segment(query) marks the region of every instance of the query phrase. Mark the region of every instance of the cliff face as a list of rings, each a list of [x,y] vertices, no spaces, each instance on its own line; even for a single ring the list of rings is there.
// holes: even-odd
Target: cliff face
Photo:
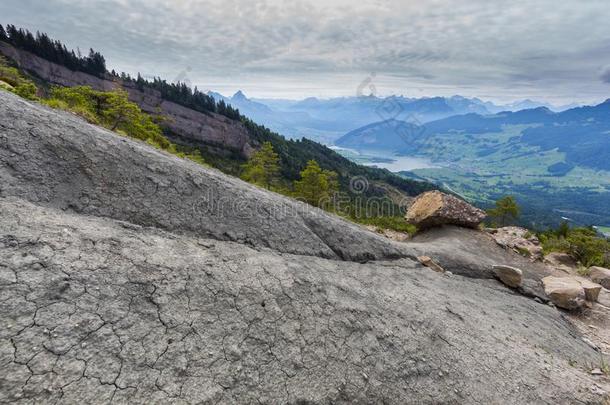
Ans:
[[[5,403],[369,403],[508,403],[604,403],[602,383],[590,376],[587,367],[600,362],[600,354],[585,342],[556,309],[517,294],[494,281],[433,272],[410,259],[412,251],[427,250],[435,241],[397,245],[320,210],[300,208],[298,203],[88,124],[69,113],[53,111],[0,90],[0,326],[0,402]],[[477,248],[484,240],[476,241],[469,252],[446,239],[435,249],[459,262],[442,263],[446,270],[467,269],[500,247]]]
[[[246,129],[241,123],[215,113],[204,114],[187,108],[172,102],[163,100],[158,92],[150,89],[143,91],[134,88],[132,84],[123,82],[115,79],[111,80],[103,79],[81,72],[75,72],[25,51],[19,50],[8,44],[0,41],[0,52],[15,62],[23,69],[31,72],[50,83],[67,87],[83,85],[92,87],[97,90],[109,91],[116,88],[121,87],[128,91],[130,100],[137,103],[145,112],[152,114],[159,114],[167,118],[162,125],[166,127],[176,134],[188,140],[208,143],[237,151],[245,156],[249,156],[253,149],[253,145]]]

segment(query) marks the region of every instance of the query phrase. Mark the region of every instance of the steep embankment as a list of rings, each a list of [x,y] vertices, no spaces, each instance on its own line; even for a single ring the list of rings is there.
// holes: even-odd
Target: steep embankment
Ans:
[[[600,354],[587,345],[555,309],[511,292],[496,282],[435,273],[408,259],[362,263],[335,259],[386,258],[408,255],[412,247],[393,244],[321,211],[271,215],[281,209],[296,209],[297,203],[84,123],[76,117],[31,104],[0,90],[0,325],[0,402],[74,402],[357,403],[603,403],[599,384],[588,373],[588,367],[600,363]],[[225,199],[232,209],[218,211],[212,207]]]
[[[244,155],[249,155],[253,147],[252,142],[244,125],[238,121],[232,120],[222,115],[211,112],[202,113],[163,99],[158,91],[151,89],[138,90],[133,83],[124,82],[117,78],[113,80],[103,79],[83,72],[73,71],[63,66],[48,61],[29,52],[18,49],[0,40],[0,53],[5,55],[17,64],[20,68],[33,73],[46,82],[51,84],[69,87],[78,86],[89,86],[96,90],[109,91],[121,87],[128,91],[130,100],[137,103],[143,111],[152,115],[161,114],[164,118],[163,125],[176,134],[194,141],[198,141],[237,151]]]

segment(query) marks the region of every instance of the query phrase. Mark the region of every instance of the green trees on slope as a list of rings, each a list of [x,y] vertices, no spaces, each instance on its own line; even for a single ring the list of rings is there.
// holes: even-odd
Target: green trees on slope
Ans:
[[[88,56],[83,57],[73,51],[69,51],[61,42],[52,40],[44,33],[38,33],[34,36],[30,31],[23,29],[19,29],[12,25],[7,25],[6,30],[0,25],[0,41],[6,42],[20,49],[27,51],[52,62],[65,66],[71,70],[76,70],[85,72],[100,77],[106,73],[105,59],[101,54],[91,49]]]
[[[247,163],[243,165],[243,172],[241,178],[246,181],[253,183],[265,188],[270,189],[278,183],[279,173],[280,168],[279,163],[279,156],[274,150],[270,142],[264,142],[261,149],[254,153]]]
[[[570,227],[567,222],[563,222],[558,228],[539,232],[537,236],[541,242],[545,254],[552,252],[563,252],[569,254],[582,265],[586,267],[593,266],[599,266],[606,267],[610,266],[610,240],[599,236],[594,228],[588,227]]]
[[[316,161],[310,160],[305,168],[301,173],[301,179],[294,182],[294,189],[295,197],[303,200],[311,205],[323,208],[330,208],[332,196],[338,191],[338,187],[337,175],[334,171],[323,170]]]
[[[514,221],[519,217],[520,213],[520,208],[517,203],[513,196],[505,196],[496,201],[495,208],[489,209],[487,212],[490,217],[494,218],[499,221],[499,226],[506,226],[509,220]]]
[[[330,208],[331,200],[335,193],[339,191],[338,175],[332,171],[322,169],[316,161],[310,160],[305,167],[300,173],[300,179],[293,182],[293,191],[288,190],[280,187],[280,160],[278,155],[270,142],[264,142],[261,148],[253,154],[246,164],[243,165],[242,179],[256,185],[292,196],[316,207]]]
[[[148,114],[144,113],[135,103],[129,101],[127,92],[121,89],[108,92],[97,91],[87,86],[79,86],[75,87],[56,87],[51,90],[51,98],[45,102],[52,107],[66,109],[80,115],[91,123],[101,125],[113,131],[119,132],[130,137],[145,141],[162,149],[170,149],[171,143],[164,137],[161,129]]]

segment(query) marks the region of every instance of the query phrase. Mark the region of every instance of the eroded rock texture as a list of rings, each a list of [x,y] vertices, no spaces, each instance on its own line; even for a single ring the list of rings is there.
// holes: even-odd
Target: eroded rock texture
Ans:
[[[557,310],[517,294],[493,280],[436,273],[408,258],[427,251],[446,268],[468,276],[473,257],[480,257],[479,239],[471,246],[452,245],[455,234],[433,240],[434,233],[424,234],[413,244],[396,244],[318,210],[274,216],[270,207],[294,208],[297,203],[86,124],[69,114],[54,112],[0,92],[0,368],[0,403],[453,403],[603,403],[606,387],[588,373],[591,364],[600,364],[601,355],[589,346]],[[242,201],[240,211],[216,211],[207,209],[220,198]],[[508,253],[490,241],[483,253],[509,259]],[[479,262],[473,274],[486,277],[484,266]],[[216,198],[204,200],[208,191]],[[523,272],[533,282],[532,272]]]
[[[599,354],[586,345],[561,317],[559,311],[512,293],[492,281],[486,284],[457,276],[450,277],[419,267],[409,260],[363,264],[257,251],[243,245],[175,235],[122,223],[42,209],[15,199],[0,199],[0,323],[4,326],[0,331],[0,402],[141,402],[303,403],[308,401],[329,403],[573,403],[579,400],[601,401],[601,396],[592,393],[593,382],[581,368],[567,365],[573,359],[583,364],[599,361]]]
[[[267,247],[283,252],[360,261],[384,258],[394,258],[409,255],[404,247],[310,206],[255,187],[240,180],[151,148],[146,144],[122,137],[103,129],[85,123],[79,118],[67,113],[56,112],[5,93],[0,94],[0,173],[0,196],[17,196],[36,203],[90,215],[102,216],[184,233],[190,233],[213,238],[236,241],[258,247]]]

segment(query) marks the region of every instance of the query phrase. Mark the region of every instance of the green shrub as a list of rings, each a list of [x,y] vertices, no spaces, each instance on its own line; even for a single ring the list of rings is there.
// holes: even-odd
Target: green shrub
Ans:
[[[8,84],[13,87],[15,87],[22,83],[25,79],[23,77],[16,68],[8,66],[6,59],[0,57],[0,80]]]
[[[0,56],[0,83],[5,83],[1,87],[13,92],[21,97],[31,100],[38,100],[37,94],[38,90],[34,83],[19,72],[17,68],[9,66],[7,61],[4,57]]]
[[[52,108],[57,109],[64,110],[68,110],[69,108],[68,104],[65,101],[57,99],[44,99],[43,98],[42,103]]]
[[[576,228],[571,228],[563,223],[558,229],[544,232],[538,235],[540,240],[545,254],[552,252],[561,252],[569,254],[587,268],[591,266],[610,266],[610,241],[604,238],[598,236],[594,229],[582,227]]]
[[[24,98],[31,100],[38,100],[37,93],[38,89],[33,83],[29,82],[25,82],[18,85],[14,88],[14,93]]]

